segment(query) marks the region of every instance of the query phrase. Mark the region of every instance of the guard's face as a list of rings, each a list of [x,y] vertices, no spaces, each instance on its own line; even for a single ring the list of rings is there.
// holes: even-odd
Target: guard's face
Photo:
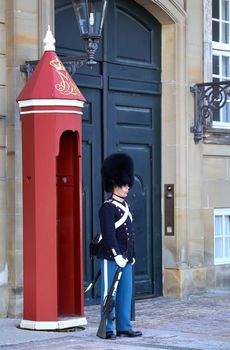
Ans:
[[[114,194],[116,194],[121,197],[125,197],[123,198],[127,197],[129,190],[129,186],[127,183],[126,185],[119,187],[115,187],[114,190]]]

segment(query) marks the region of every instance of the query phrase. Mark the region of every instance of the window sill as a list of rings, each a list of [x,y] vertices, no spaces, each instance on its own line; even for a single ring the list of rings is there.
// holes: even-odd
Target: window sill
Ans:
[[[223,261],[218,261],[218,260],[214,262],[214,264],[215,266],[220,265],[229,265],[230,263],[230,261],[225,261],[227,260]]]
[[[207,128],[206,128],[203,135],[203,142],[207,144],[223,144],[230,145],[230,129],[226,129],[211,127]]]

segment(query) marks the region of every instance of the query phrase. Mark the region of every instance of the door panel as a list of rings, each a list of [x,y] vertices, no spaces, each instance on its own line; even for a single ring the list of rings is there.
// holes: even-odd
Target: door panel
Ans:
[[[128,199],[133,213],[136,238],[135,290],[137,296],[152,295],[161,295],[162,291],[161,258],[161,207],[160,197],[161,165],[160,161],[161,133],[160,121],[161,115],[160,105],[161,91],[161,25],[145,9],[133,0],[110,0],[108,4],[103,35],[96,57],[98,64],[92,69],[86,66],[79,68],[73,78],[87,99],[83,114],[83,210],[85,287],[91,280],[98,270],[98,261],[92,262],[89,257],[88,246],[90,240],[99,230],[98,210],[106,196],[102,191],[100,173],[101,161],[110,154],[117,151],[126,152],[133,157],[135,165],[135,182]],[[76,55],[83,53],[83,45],[72,13],[70,0],[56,0],[56,47],[59,55]],[[86,303],[94,303],[99,301],[100,291],[98,282],[94,292],[85,296]]]
[[[153,65],[159,68],[161,64],[160,51],[156,51],[156,47],[160,47],[160,26],[158,21],[153,17],[141,6],[131,0],[119,0],[115,1],[109,1],[109,7],[106,16],[105,30],[109,31],[109,39],[107,42],[108,47],[107,51],[108,61],[112,62],[130,64],[137,66],[139,65],[144,66]]]
[[[159,137],[156,133],[155,125],[160,124],[159,114],[155,114],[156,109],[155,106],[160,103],[160,96],[151,96],[123,93],[109,92],[108,97],[109,113],[110,117],[108,130],[113,131],[108,135],[109,153],[118,150],[122,152],[126,152],[132,156],[134,160],[135,176],[134,186],[130,192],[128,199],[132,209],[134,220],[137,262],[135,272],[136,277],[135,288],[136,295],[155,295],[153,280],[152,260],[153,256],[153,225],[154,211],[156,208],[152,194],[154,190],[154,173],[152,169],[152,159],[158,157],[154,153],[156,148],[154,144]]]
[[[133,216],[134,224],[136,254],[135,277],[135,295],[153,295],[154,293],[152,281],[152,253],[153,255],[152,246],[152,218],[151,211],[152,213],[151,196],[151,186],[147,185],[151,182],[151,148],[147,145],[133,144],[129,145],[120,143],[119,150],[129,153],[134,158],[135,172],[134,185],[129,194],[128,199]]]
[[[98,261],[91,261],[88,251],[89,243],[97,231],[99,233],[99,225],[97,212],[101,204],[101,184],[100,175],[101,153],[101,91],[97,89],[82,88],[81,90],[87,101],[83,111],[83,132],[82,153],[83,175],[83,182],[82,186],[83,192],[83,226],[84,248],[84,287],[86,287],[92,280],[95,273],[98,269]],[[91,300],[96,300],[99,293],[99,285],[96,285],[96,288],[85,296],[86,304]]]

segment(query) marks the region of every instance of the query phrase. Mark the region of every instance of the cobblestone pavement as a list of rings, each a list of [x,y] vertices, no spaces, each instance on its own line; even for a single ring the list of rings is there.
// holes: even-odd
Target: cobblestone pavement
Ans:
[[[85,308],[85,313],[88,323],[84,330],[80,330],[73,332],[49,332],[29,331],[16,328],[20,320],[4,319],[0,320],[0,349],[19,350],[40,350],[50,349],[61,350],[84,349],[107,350],[114,350],[118,349],[125,350],[151,349],[156,350],[230,350],[230,289],[212,291],[198,295],[194,295],[183,299],[162,297],[151,299],[142,300],[136,302],[136,319],[133,323],[133,329],[142,330],[144,336],[136,338],[118,338],[115,340],[103,340],[95,336],[99,321],[99,306],[90,306]]]

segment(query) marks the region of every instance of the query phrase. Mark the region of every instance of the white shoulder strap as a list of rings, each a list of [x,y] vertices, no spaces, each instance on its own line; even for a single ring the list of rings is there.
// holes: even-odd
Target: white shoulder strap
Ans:
[[[115,223],[115,227],[116,229],[122,225],[126,220],[129,214],[129,209],[127,204],[125,203],[126,204],[125,209],[124,215]]]
[[[116,229],[122,225],[127,219],[128,215],[129,216],[131,221],[133,220],[132,217],[132,216],[129,210],[128,203],[127,205],[126,201],[124,206],[123,204],[116,201],[116,202],[110,199],[105,201],[105,202],[109,202],[114,204],[114,205],[118,207],[125,212],[124,213],[124,214],[119,220],[115,222],[115,229]]]
[[[128,210],[128,214],[130,218],[131,221],[133,221],[132,215],[130,211],[129,212],[129,208],[126,202],[125,203],[125,207],[123,204],[116,201],[116,203],[114,200],[114,205],[115,205],[117,206],[125,212],[126,212],[127,208]]]

